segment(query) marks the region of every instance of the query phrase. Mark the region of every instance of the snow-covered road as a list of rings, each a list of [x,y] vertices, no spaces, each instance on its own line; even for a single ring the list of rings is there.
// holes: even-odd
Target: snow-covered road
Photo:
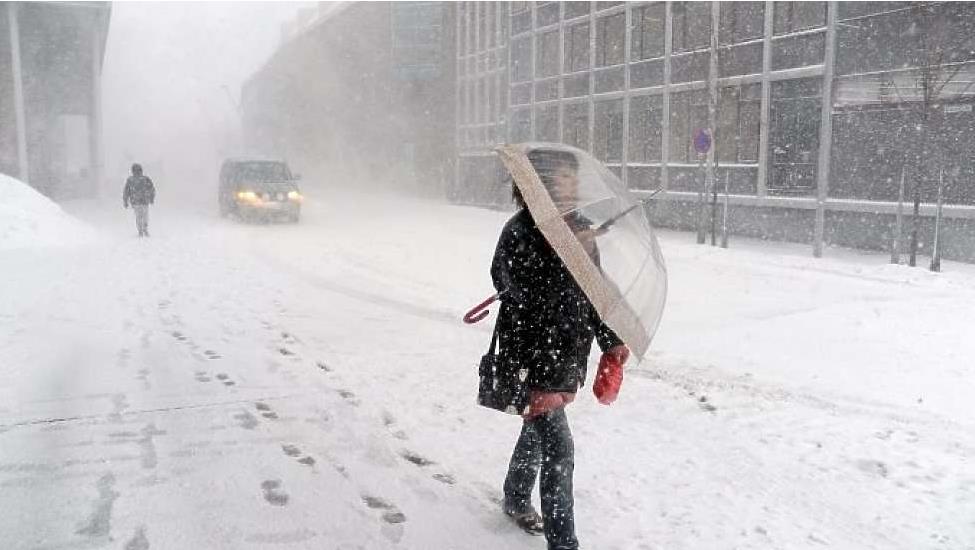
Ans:
[[[151,239],[138,240],[128,213],[82,203],[68,208],[100,230],[92,245],[0,250],[0,548],[236,549],[241,548],[542,549],[545,542],[514,530],[497,511],[496,501],[519,421],[475,406],[476,363],[491,337],[489,322],[471,328],[458,322],[463,310],[493,292],[486,272],[504,213],[404,199],[325,194],[308,202],[301,225],[243,225],[202,212],[172,213],[165,200],[152,211]],[[974,392],[975,267],[946,262],[943,275],[886,264],[883,256],[833,250],[825,260],[810,259],[806,247],[733,241],[730,251],[695,246],[687,234],[663,233],[662,245],[670,270],[671,291],[663,323],[648,360],[628,369],[620,401],[608,409],[597,404],[587,389],[569,411],[576,442],[576,520],[584,548],[610,549],[975,549],[975,417],[969,402]]]

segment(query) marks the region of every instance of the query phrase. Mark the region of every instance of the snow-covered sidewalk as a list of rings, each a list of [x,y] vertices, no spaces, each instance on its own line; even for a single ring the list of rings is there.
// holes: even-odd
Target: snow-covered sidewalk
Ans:
[[[127,212],[76,204],[74,210],[100,229],[103,238],[83,246],[0,251],[5,283],[0,289],[0,536],[4,548],[242,548],[246,547],[463,549],[544,547],[509,526],[496,510],[496,499],[518,428],[517,420],[473,406],[477,361],[490,339],[490,323],[464,327],[458,320],[466,308],[493,292],[487,272],[497,233],[508,214],[402,198],[326,195],[309,199],[302,225],[242,225],[208,215],[172,214],[164,195],[152,214],[152,239],[138,240]],[[836,250],[815,261],[802,246],[734,241],[729,251],[696,246],[691,235],[665,232],[661,238],[670,273],[671,295],[650,357],[627,371],[620,401],[608,408],[596,404],[587,387],[569,412],[576,440],[576,519],[583,547],[606,549],[798,548],[975,549],[975,418],[965,399],[973,393],[975,267],[946,262],[942,275],[888,264],[883,256]]]

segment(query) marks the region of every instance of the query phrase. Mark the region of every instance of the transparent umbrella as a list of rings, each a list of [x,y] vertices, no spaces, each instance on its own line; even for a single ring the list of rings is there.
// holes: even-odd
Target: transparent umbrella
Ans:
[[[546,143],[524,143],[499,147],[497,151],[513,179],[537,226],[554,249],[606,324],[626,343],[638,361],[645,355],[661,319],[667,292],[666,268],[660,248],[641,201],[628,191],[616,175],[587,152],[566,145]]]

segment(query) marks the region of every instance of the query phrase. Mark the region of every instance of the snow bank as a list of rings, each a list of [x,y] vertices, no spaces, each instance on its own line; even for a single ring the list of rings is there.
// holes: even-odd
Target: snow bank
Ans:
[[[79,244],[90,241],[94,235],[93,229],[67,214],[56,204],[23,182],[0,173],[0,250],[44,246]]]

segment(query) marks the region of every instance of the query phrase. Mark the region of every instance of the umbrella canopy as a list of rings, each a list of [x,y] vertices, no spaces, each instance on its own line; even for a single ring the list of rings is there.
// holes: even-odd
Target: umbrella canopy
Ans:
[[[625,342],[639,361],[645,355],[662,316],[667,287],[666,267],[656,238],[642,204],[607,167],[586,152],[563,144],[539,143],[524,143],[498,147],[497,152],[510,173],[536,224],[593,305],[603,321]]]

